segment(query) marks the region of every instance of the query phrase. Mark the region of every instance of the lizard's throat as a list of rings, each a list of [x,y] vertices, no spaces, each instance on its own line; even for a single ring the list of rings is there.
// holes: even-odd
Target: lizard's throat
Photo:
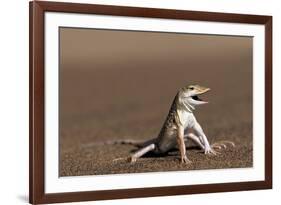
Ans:
[[[191,105],[188,101],[183,101],[182,103],[185,110],[188,112],[192,113],[193,111],[194,109],[195,111],[195,107]]]

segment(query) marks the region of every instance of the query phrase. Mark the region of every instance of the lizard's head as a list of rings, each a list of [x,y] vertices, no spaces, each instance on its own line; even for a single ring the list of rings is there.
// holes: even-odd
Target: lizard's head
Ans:
[[[202,100],[200,97],[199,99],[199,95],[203,94],[209,91],[211,89],[209,88],[198,85],[190,85],[183,88],[182,89],[181,96],[189,105],[193,106],[200,105],[208,103],[209,102]]]

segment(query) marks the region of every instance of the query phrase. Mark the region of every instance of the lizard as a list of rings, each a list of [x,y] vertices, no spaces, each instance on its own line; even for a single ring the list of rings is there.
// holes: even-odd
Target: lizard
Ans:
[[[201,149],[203,149],[205,154],[211,154],[215,155],[219,153],[215,149],[227,146],[223,143],[229,143],[234,146],[236,145],[230,141],[222,141],[222,143],[217,143],[210,145],[208,140],[201,126],[196,119],[193,112],[196,106],[201,105],[209,103],[202,100],[198,96],[207,92],[210,91],[210,88],[198,85],[189,85],[180,89],[175,96],[165,121],[157,137],[147,141],[143,144],[141,148],[129,157],[130,162],[135,162],[139,158],[148,152],[152,152],[156,154],[161,154],[166,153],[177,146],[180,152],[180,159],[181,163],[192,163],[186,156],[186,151],[185,140],[190,139],[200,146]],[[195,133],[190,132],[191,128]]]
[[[172,149],[178,147],[180,154],[180,163],[191,163],[191,161],[187,158],[186,153],[186,149],[185,142],[189,139],[196,143],[204,152],[205,154],[209,154],[216,155],[220,153],[215,149],[220,149],[223,147],[225,148],[228,143],[234,147],[236,145],[230,141],[223,141],[210,145],[208,140],[201,126],[196,119],[193,112],[196,106],[206,104],[209,102],[201,100],[198,96],[210,91],[210,88],[198,85],[189,85],[179,89],[173,101],[165,121],[157,137],[144,142],[129,140],[112,141],[103,143],[104,144],[129,144],[137,146],[141,148],[127,158],[130,162],[134,163],[139,158],[149,152],[153,152],[155,154],[163,154],[168,152]],[[115,160],[123,159],[124,158],[119,158]],[[190,131],[193,129],[194,133]]]

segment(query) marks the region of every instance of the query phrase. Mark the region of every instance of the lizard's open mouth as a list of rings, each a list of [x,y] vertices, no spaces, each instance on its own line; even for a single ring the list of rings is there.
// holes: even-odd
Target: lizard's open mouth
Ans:
[[[191,96],[192,100],[193,100],[198,103],[201,104],[207,103],[207,101],[203,100],[201,97],[201,95],[209,91],[211,89],[207,88],[203,88],[199,90],[198,90],[195,95]],[[200,94],[200,98],[199,96]]]
[[[199,95],[194,95],[196,96],[192,96],[192,99],[198,101],[204,101],[202,99],[197,96]]]

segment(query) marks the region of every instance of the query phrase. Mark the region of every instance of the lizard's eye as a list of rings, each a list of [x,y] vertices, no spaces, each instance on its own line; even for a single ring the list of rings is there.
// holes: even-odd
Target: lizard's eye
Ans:
[[[194,90],[194,87],[189,87],[190,90]]]

